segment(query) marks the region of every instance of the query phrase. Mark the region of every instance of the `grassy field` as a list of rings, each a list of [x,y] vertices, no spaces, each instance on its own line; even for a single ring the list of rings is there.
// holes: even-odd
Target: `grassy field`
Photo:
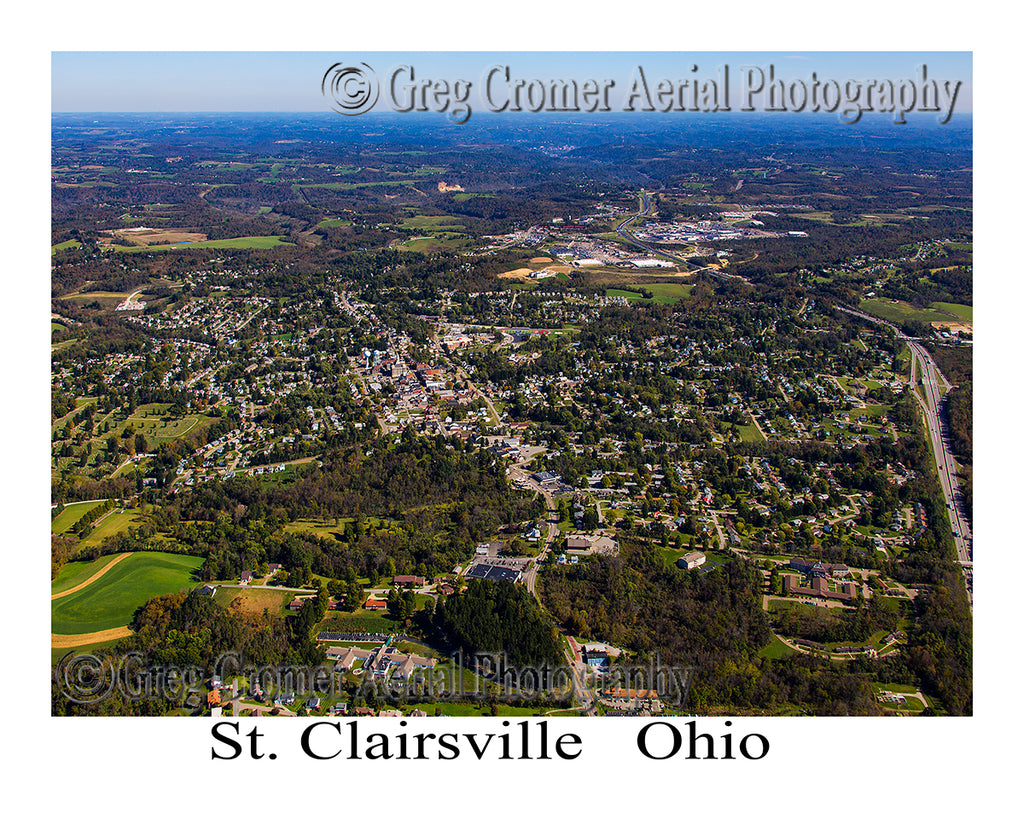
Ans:
[[[80,243],[76,240],[70,240],[51,246],[51,254],[54,254],[60,251],[80,247]]]
[[[916,308],[907,303],[885,299],[863,299],[860,304],[860,309],[870,314],[894,323],[898,324],[908,320],[917,320],[928,323],[938,321],[949,321],[951,317],[935,310]]]
[[[774,633],[770,642],[758,652],[758,656],[770,659],[781,659],[796,653],[793,649],[781,641]]]
[[[115,251],[132,253],[158,251],[178,249],[267,249],[285,245],[294,245],[280,236],[254,236],[228,239],[202,241],[185,244],[139,246],[135,247],[116,245],[112,246]]]
[[[736,425],[739,435],[741,441],[746,442],[757,442],[765,440],[755,425],[751,424],[752,425]]]
[[[417,230],[432,229],[438,229],[444,231],[459,232],[465,230],[464,226],[460,224],[457,218],[443,215],[435,216],[418,215],[405,218],[401,223],[397,225],[400,228]]]
[[[216,603],[239,613],[260,615],[265,610],[272,615],[281,616],[287,614],[287,606],[295,596],[304,596],[291,591],[276,589],[272,587],[254,587],[250,588],[218,588],[213,597]]]
[[[444,233],[434,236],[412,238],[396,246],[398,249],[423,253],[430,253],[445,250],[458,250],[467,245],[469,240],[464,234],[452,233]]]
[[[56,518],[54,518],[51,524],[51,530],[53,533],[60,534],[70,529],[90,510],[101,503],[103,501],[91,501],[73,504],[64,508]]]
[[[674,304],[689,295],[693,285],[668,282],[660,282],[658,283],[646,283],[641,286],[653,294],[653,298],[647,299],[638,292],[613,288],[606,290],[606,297],[623,297],[631,301],[647,301],[660,304]]]
[[[83,634],[127,625],[136,609],[152,597],[178,591],[195,585],[193,574],[203,562],[202,558],[158,552],[139,552],[120,562],[95,582],[69,596],[51,602],[51,631],[60,634]]]
[[[669,304],[674,304],[683,298],[688,297],[693,285],[669,282],[663,283],[654,283],[643,285],[646,289],[651,291],[654,295],[654,301],[658,303]]]
[[[383,614],[360,609],[353,613],[335,612],[329,612],[317,629],[321,631],[348,632],[365,632],[396,633],[402,631],[402,623],[389,619]]]
[[[104,556],[92,561],[78,561],[65,564],[58,572],[57,576],[51,583],[51,595],[70,589],[94,575],[117,557],[116,553]]]
[[[973,323],[973,306],[942,302],[934,302],[928,306],[932,309],[952,313],[968,323]]]
[[[178,418],[174,418],[166,414],[170,404],[147,404],[137,408],[135,412],[113,430],[113,434],[119,434],[128,423],[145,436],[150,450],[154,450],[163,442],[177,439],[188,433],[212,423],[212,419],[200,413],[191,413]]]
[[[138,511],[131,510],[122,512],[112,512],[104,517],[95,527],[81,542],[79,546],[80,550],[94,545],[99,547],[103,540],[127,529],[138,520],[141,515]]]

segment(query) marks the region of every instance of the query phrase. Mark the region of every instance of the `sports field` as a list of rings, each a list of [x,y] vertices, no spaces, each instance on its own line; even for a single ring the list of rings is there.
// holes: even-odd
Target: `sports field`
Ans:
[[[202,558],[158,552],[137,552],[119,562],[96,580],[75,593],[53,600],[51,604],[51,631],[55,634],[87,634],[125,626],[129,623],[135,610],[152,597],[189,588],[196,584],[193,574],[203,562]],[[76,570],[84,573],[87,569]]]

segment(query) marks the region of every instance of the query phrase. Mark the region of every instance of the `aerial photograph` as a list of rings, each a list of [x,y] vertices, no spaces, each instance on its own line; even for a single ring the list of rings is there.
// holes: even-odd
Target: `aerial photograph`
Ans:
[[[50,296],[51,716],[402,717],[547,717],[553,732],[574,717],[968,717],[973,715],[973,187],[972,53],[968,52],[66,52],[53,52],[50,130]]]

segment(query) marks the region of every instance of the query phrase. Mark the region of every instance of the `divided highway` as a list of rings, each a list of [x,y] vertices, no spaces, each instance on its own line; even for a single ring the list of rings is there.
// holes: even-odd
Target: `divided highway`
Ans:
[[[910,385],[924,411],[926,423],[931,440],[940,482],[953,533],[958,559],[963,569],[967,585],[968,595],[973,606],[973,544],[970,525],[965,516],[957,476],[957,466],[950,448],[950,435],[943,407],[944,400],[940,388],[940,383],[948,389],[948,383],[925,348],[917,340],[906,335],[891,323],[858,311],[836,306],[839,310],[877,324],[881,324],[894,329],[898,337],[907,344],[912,354],[911,373],[918,372],[927,397],[923,399],[914,387],[913,376]]]
[[[624,240],[652,254],[658,255],[676,262],[697,272],[705,272],[721,280],[736,278],[709,267],[701,267],[684,258],[654,247],[638,240],[628,229],[631,224],[641,217],[649,215],[651,211],[651,200],[646,191],[640,191],[640,206],[637,213],[623,221],[616,229],[617,234]]]

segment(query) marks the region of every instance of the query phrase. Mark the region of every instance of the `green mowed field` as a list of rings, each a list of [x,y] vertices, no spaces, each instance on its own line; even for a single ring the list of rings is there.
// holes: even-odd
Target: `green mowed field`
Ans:
[[[771,641],[758,652],[758,656],[770,659],[781,659],[796,653],[794,649],[791,648],[781,641],[777,636],[773,634]]]
[[[84,634],[128,625],[135,610],[152,597],[189,588],[197,583],[192,574],[203,564],[203,558],[157,552],[139,552],[122,561],[99,579],[80,591],[51,602],[51,631],[60,634]]]
[[[457,218],[449,216],[436,216],[419,215],[406,218],[397,226],[401,228],[418,230],[422,229],[437,228],[445,231],[458,232],[465,230],[464,226],[460,224]]]
[[[616,296],[625,298],[631,301],[647,301],[660,304],[674,304],[683,298],[687,297],[692,289],[692,285],[668,282],[661,282],[641,285],[644,289],[648,290],[653,294],[653,298],[647,299],[641,294],[637,292],[612,288],[606,291],[606,296],[611,297]]]
[[[867,313],[895,323],[899,323],[909,320],[917,320],[928,323],[938,321],[950,321],[950,316],[932,309],[920,309],[904,302],[894,301],[886,299],[863,299],[860,304],[860,309]]]
[[[99,504],[103,502],[98,500],[78,503],[65,507],[53,520],[51,524],[51,530],[53,533],[60,534],[70,529],[89,511]]]
[[[101,519],[99,523],[95,524],[95,528],[82,540],[79,546],[80,550],[94,545],[98,546],[107,538],[126,530],[132,524],[137,522],[142,514],[134,509],[130,511],[112,512]]]
[[[76,240],[70,240],[51,246],[51,254],[54,254],[60,251],[80,247],[80,243]]]
[[[736,425],[737,430],[741,441],[746,442],[754,442],[763,441],[764,439],[756,426],[751,424],[752,425]]]
[[[933,302],[929,307],[933,309],[952,313],[965,321],[969,323],[973,323],[973,306],[942,302]]]
[[[116,252],[139,253],[180,249],[265,249],[294,244],[279,236],[253,236],[228,239],[202,241],[189,243],[145,246],[124,246],[116,245],[112,246]]]
[[[61,567],[56,577],[51,583],[51,594],[56,594],[73,587],[91,577],[116,558],[116,554],[103,556],[93,561],[77,561],[68,563]]]
[[[457,250],[468,245],[470,240],[463,234],[453,233],[441,233],[435,236],[412,238],[396,246],[397,249],[424,253],[431,253],[446,250]]]

